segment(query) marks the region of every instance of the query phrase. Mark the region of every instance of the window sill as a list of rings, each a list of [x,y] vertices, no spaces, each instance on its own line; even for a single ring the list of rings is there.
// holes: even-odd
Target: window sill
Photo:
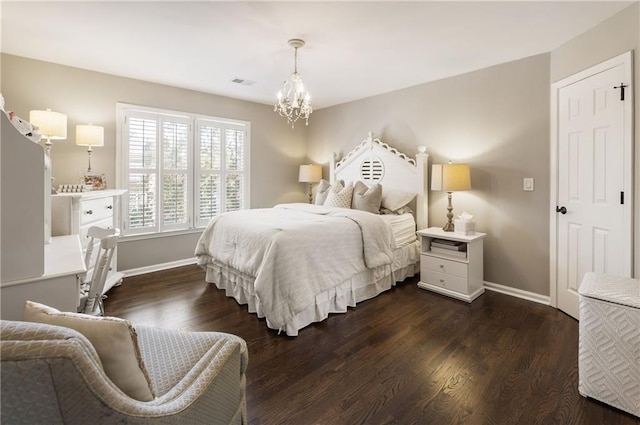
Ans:
[[[204,231],[205,227],[198,227],[200,228],[195,228],[183,230],[172,231],[157,233],[158,232],[150,233],[143,233],[127,235],[121,235],[119,239],[122,242],[134,241],[139,240],[154,239],[166,237],[170,237],[190,234],[201,233]]]

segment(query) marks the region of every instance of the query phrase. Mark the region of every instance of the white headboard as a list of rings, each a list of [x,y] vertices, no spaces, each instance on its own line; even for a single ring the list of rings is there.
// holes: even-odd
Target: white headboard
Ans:
[[[330,161],[330,180],[332,184],[339,179],[347,182],[360,180],[368,184],[380,183],[384,188],[416,193],[416,222],[418,229],[427,228],[428,208],[428,155],[424,146],[420,146],[415,159],[409,157],[379,140],[369,133],[368,137],[355,148],[338,161],[335,152]]]

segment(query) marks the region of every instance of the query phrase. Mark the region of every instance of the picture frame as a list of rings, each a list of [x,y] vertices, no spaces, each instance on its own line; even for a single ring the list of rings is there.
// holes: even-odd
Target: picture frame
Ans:
[[[84,173],[82,176],[82,183],[87,191],[101,190],[105,190],[107,187],[106,176],[102,173],[98,173],[92,172],[90,173]]]

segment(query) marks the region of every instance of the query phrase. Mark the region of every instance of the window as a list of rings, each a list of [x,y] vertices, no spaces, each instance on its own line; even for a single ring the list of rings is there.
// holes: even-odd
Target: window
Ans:
[[[203,116],[123,104],[118,104],[118,186],[128,190],[123,201],[123,234],[157,233],[186,230],[205,226],[212,217],[223,212],[248,208],[249,190],[249,136],[250,124],[246,122]]]

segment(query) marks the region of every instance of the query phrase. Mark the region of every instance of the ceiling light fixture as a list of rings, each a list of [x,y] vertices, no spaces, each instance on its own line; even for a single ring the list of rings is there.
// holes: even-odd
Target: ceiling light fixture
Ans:
[[[289,45],[294,48],[294,71],[291,77],[291,81],[285,80],[283,84],[283,88],[277,94],[278,100],[274,107],[274,111],[278,111],[279,115],[286,118],[288,122],[293,128],[295,123],[298,119],[303,118],[308,126],[308,120],[312,110],[309,93],[305,91],[301,78],[297,71],[297,53],[298,49],[304,46],[305,42],[300,39],[292,39],[288,41]]]

